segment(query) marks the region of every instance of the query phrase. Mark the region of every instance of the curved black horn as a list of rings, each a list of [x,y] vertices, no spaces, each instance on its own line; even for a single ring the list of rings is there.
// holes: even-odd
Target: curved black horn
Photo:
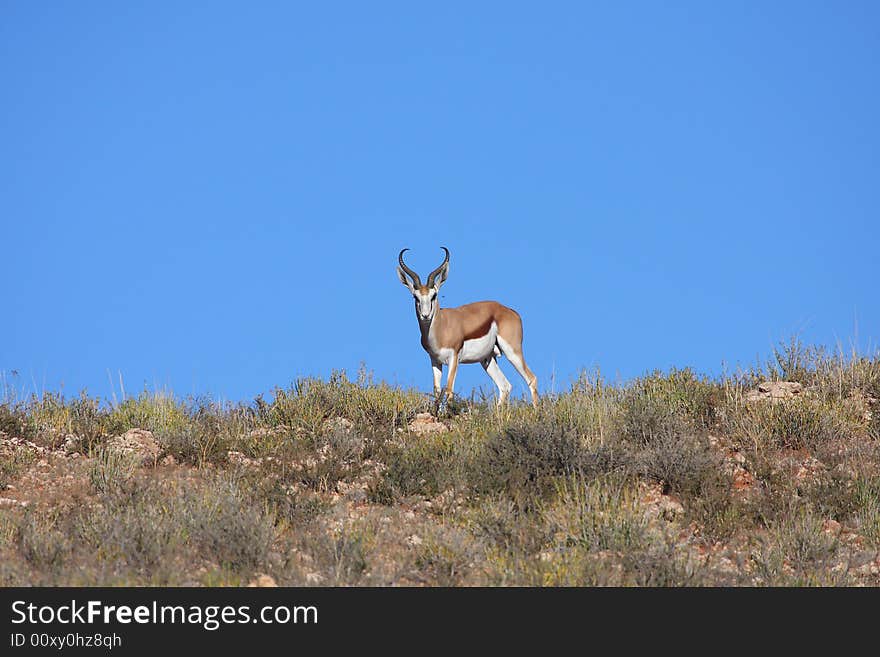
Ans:
[[[433,287],[434,281],[435,278],[448,263],[450,254],[449,255],[449,250],[445,247],[441,247],[445,253],[445,258],[442,264],[435,269],[428,277],[427,281],[427,287]]]
[[[411,269],[405,264],[403,258],[403,253],[410,249],[404,248],[399,254],[399,264],[403,271],[409,275],[412,279],[415,287],[421,287],[421,282],[418,274]]]

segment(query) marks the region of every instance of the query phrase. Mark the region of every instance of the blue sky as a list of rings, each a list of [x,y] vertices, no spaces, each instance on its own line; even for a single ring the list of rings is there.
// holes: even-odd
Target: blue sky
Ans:
[[[424,275],[440,262],[442,244],[452,251],[450,275],[440,298],[445,306],[492,298],[516,308],[524,318],[526,358],[546,391],[552,373],[560,390],[584,367],[625,379],[655,368],[688,365],[710,374],[765,358],[776,343],[797,333],[809,343],[876,346],[880,328],[877,298],[880,190],[880,5],[873,2],[767,2],[439,3],[75,3],[4,2],[0,7],[0,207],[4,284],[0,369],[18,388],[108,395],[121,373],[128,393],[144,388],[244,400],[300,377],[366,365],[379,379],[429,390],[432,376],[409,297],[394,273],[397,251],[410,246],[409,263]],[[460,369],[458,391],[492,384],[476,364]],[[525,389],[508,362],[501,363],[519,394]]]

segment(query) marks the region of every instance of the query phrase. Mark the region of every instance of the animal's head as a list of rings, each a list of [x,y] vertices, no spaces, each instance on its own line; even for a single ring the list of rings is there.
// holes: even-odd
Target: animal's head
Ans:
[[[426,284],[422,284],[419,276],[404,263],[403,254],[409,249],[403,249],[399,255],[399,265],[397,269],[398,276],[401,282],[411,293],[414,297],[417,315],[420,320],[429,321],[433,319],[438,307],[438,295],[439,289],[448,276],[449,260],[449,250],[441,246],[445,253],[445,258],[442,264],[429,274]]]

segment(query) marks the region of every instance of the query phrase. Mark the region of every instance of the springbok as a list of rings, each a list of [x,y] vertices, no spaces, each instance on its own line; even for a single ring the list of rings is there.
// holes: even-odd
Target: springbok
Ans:
[[[422,284],[418,275],[404,263],[403,255],[408,249],[403,249],[399,254],[398,278],[414,297],[416,313],[421,333],[421,344],[430,357],[434,381],[434,394],[443,408],[446,400],[452,397],[458,365],[479,362],[499,389],[498,406],[506,402],[512,387],[497,363],[497,358],[503,354],[508,358],[530,389],[533,406],[537,407],[537,378],[526,364],[522,350],[523,329],[520,315],[514,310],[495,301],[480,301],[453,308],[439,308],[438,290],[447,279],[449,267],[449,250],[442,246],[446,256],[442,264],[429,274],[426,284]],[[445,394],[441,397],[442,368],[444,364],[449,367]]]

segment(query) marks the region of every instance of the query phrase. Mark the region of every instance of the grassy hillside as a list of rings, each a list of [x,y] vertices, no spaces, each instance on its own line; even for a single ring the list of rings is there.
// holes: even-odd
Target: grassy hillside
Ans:
[[[844,358],[794,343],[761,369],[710,380],[685,370],[651,374],[617,386],[585,374],[565,393],[543,398],[539,411],[520,403],[496,411],[490,404],[455,400],[447,415],[434,420],[431,400],[419,392],[333,376],[330,381],[305,380],[246,405],[225,406],[146,393],[113,406],[84,395],[68,400],[55,395],[0,403],[0,585],[242,585],[248,583],[306,585],[879,585],[880,573],[880,356]],[[797,382],[791,386],[758,386],[773,381]]]

